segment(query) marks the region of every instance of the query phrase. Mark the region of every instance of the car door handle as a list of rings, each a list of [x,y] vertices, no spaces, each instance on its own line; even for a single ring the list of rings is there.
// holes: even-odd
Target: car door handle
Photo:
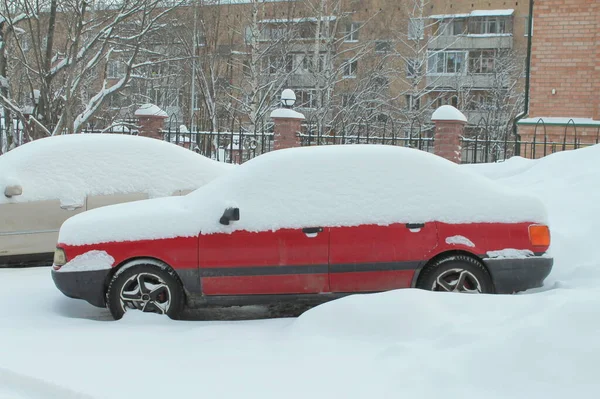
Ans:
[[[308,228],[303,228],[302,231],[306,234],[314,234],[319,233],[323,231],[323,228],[321,227],[310,227]]]
[[[422,228],[424,227],[424,223],[407,223],[406,226],[406,228],[411,229],[417,229]]]
[[[60,208],[64,210],[75,210],[83,207],[83,205],[61,205]]]

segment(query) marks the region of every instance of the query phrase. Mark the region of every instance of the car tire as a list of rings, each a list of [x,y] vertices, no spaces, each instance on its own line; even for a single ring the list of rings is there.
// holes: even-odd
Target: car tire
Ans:
[[[440,259],[425,267],[420,274],[417,281],[417,288],[434,291],[473,293],[494,293],[493,283],[489,273],[483,264],[479,261],[471,257],[463,255],[452,255]]]
[[[182,285],[176,273],[168,265],[142,264],[138,264],[117,271],[109,284],[106,296],[106,306],[115,320],[121,319],[127,310],[140,310],[153,313],[165,314],[172,319],[179,319],[183,310],[185,301]]]

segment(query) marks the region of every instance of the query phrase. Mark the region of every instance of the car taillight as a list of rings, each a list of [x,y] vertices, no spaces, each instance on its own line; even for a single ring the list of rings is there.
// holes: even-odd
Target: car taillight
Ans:
[[[56,248],[54,254],[53,264],[56,266],[62,266],[66,264],[67,262],[66,255],[64,250],[60,248]]]
[[[529,237],[531,245],[536,246],[550,246],[550,232],[548,226],[544,225],[529,225]]]

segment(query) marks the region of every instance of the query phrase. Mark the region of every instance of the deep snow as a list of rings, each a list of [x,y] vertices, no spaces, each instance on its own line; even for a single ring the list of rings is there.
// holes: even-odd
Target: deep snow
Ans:
[[[0,270],[2,314],[0,326],[0,398],[128,398],[149,397],[270,398],[468,398],[538,398],[595,397],[600,386],[596,364],[600,354],[600,318],[600,258],[597,247],[596,226],[600,225],[600,187],[600,146],[549,156],[516,171],[512,162],[464,168],[501,177],[497,182],[524,189],[540,197],[548,207],[553,239],[551,250],[557,262],[544,287],[517,295],[471,295],[402,290],[379,294],[356,295],[315,307],[297,318],[225,321],[172,321],[156,315],[129,313],[119,322],[109,321],[108,311],[62,296],[52,284],[48,269]],[[262,315],[252,307],[250,317]]]

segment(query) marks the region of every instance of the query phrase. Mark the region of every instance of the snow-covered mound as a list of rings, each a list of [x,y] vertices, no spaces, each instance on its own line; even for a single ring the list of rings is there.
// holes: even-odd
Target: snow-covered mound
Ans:
[[[600,225],[600,144],[585,148],[557,153],[535,160],[528,160],[521,158],[511,159],[502,163],[478,165],[462,165],[462,167],[483,174],[508,187],[516,188],[536,196],[545,204],[549,214],[549,222],[552,238],[550,253],[555,257],[555,264],[547,282],[569,279],[577,275],[583,280],[600,279],[600,267],[598,267],[598,235],[597,230]]]
[[[22,202],[51,199],[80,202],[88,195],[94,195],[139,192],[147,193],[151,197],[159,197],[171,195],[177,190],[192,190],[232,170],[235,166],[214,161],[187,149],[159,140],[144,137],[114,134],[78,134],[50,137],[28,143],[0,156],[0,188],[10,185],[17,184],[23,186],[23,195],[9,199],[0,194],[0,203],[11,202]]]
[[[0,270],[0,302],[6,305],[1,312],[0,335],[8,344],[0,345],[0,397],[68,397],[113,398],[194,396],[200,390],[206,397],[279,399],[332,398],[435,398],[536,399],[593,398],[600,389],[597,366],[600,355],[600,317],[600,259],[596,229],[599,224],[600,147],[548,156],[520,173],[507,172],[511,162],[480,167],[503,178],[502,184],[537,195],[547,205],[553,234],[552,250],[557,259],[548,286],[517,295],[465,295],[407,289],[378,294],[355,295],[313,308],[297,319],[250,321],[173,321],[160,316],[130,313],[120,322],[99,322],[111,318],[106,310],[64,297],[49,281],[48,269]],[[131,366],[131,359],[147,359],[150,347],[153,357],[170,366],[160,370],[160,379],[170,384],[148,383],[148,368]],[[389,179],[401,172],[385,171]]]
[[[469,172],[451,162],[426,152],[402,147],[371,145],[338,145],[334,146],[306,147],[274,151],[257,157],[184,198],[171,198],[99,209],[76,216],[68,220],[61,229],[59,242],[69,244],[80,244],[137,239],[152,239],[196,235],[200,230],[204,233],[227,232],[238,230],[261,231],[312,226],[353,226],[363,224],[376,224],[385,225],[393,223],[437,221],[452,223],[469,222],[546,222],[546,214],[543,204],[535,198],[499,185],[488,179]],[[219,225],[219,219],[226,207],[240,207],[240,220],[229,226]]]

